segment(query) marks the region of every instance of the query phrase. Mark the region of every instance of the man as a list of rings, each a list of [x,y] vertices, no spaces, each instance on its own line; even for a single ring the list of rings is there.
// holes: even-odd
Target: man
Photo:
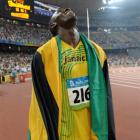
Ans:
[[[112,105],[112,100],[110,88],[109,83],[107,65],[107,59],[105,54],[101,47],[87,39],[85,36],[79,33],[76,27],[76,17],[74,12],[70,9],[64,8],[60,8],[52,17],[50,23],[50,31],[54,37],[41,47],[39,48],[34,56],[32,64],[33,86],[32,98],[30,110],[29,125],[29,134],[28,136],[29,140],[116,140],[115,135],[115,130]]]

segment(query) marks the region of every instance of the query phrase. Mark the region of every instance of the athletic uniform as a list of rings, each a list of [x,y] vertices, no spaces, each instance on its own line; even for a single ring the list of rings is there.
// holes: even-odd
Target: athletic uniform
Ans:
[[[91,114],[91,103],[89,87],[89,79],[88,66],[87,55],[83,41],[80,41],[76,47],[74,48],[61,40],[62,50],[58,49],[61,47],[58,47],[60,43],[57,39],[57,37],[53,37],[53,38],[37,50],[37,51],[33,58],[32,65],[32,77],[33,81],[32,96],[29,115],[29,123],[28,140],[116,140],[115,137],[114,124],[112,106],[112,100],[108,88],[107,91],[109,101],[107,101],[107,110],[109,121],[107,121],[108,125],[108,131],[106,134],[106,129],[103,129],[103,133],[98,133],[98,129],[92,127],[92,122],[91,121],[93,116]],[[93,42],[99,61],[99,65],[104,72],[104,76],[107,77],[108,76],[106,67],[107,65],[106,56],[102,48]],[[101,127],[103,122],[101,119],[101,115],[95,114],[100,117]],[[94,73],[94,67],[90,70],[90,74]],[[109,82],[106,77],[105,78],[107,87]],[[102,109],[105,109],[100,106],[99,109],[103,114]],[[97,107],[97,112],[100,113],[98,109]],[[97,131],[95,135],[94,130]],[[102,99],[106,101],[106,98]]]
[[[84,46],[80,40],[79,44],[75,48],[62,41],[62,92],[62,126],[61,135],[60,139],[63,140],[90,140],[90,128],[91,130],[90,121],[89,102],[89,92],[87,92],[89,89],[88,83],[87,62],[85,50]],[[84,92],[88,93],[86,96]]]

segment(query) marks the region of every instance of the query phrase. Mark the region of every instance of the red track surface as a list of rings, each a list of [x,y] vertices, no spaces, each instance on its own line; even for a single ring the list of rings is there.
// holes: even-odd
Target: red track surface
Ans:
[[[140,104],[140,68],[120,68],[118,69],[111,69],[110,72],[110,77],[112,85],[112,91],[114,103],[114,107],[116,124],[117,140],[140,140],[140,108],[139,110]],[[31,83],[32,82],[28,81],[26,83],[18,84],[6,84],[0,85],[0,140],[27,140],[28,120],[28,116],[29,108],[31,93]]]

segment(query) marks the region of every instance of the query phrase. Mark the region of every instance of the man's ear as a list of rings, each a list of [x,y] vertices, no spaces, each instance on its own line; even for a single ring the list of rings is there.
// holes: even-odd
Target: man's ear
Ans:
[[[51,23],[50,22],[49,28],[55,28],[56,25],[57,27],[57,23],[55,22]]]
[[[52,35],[52,36],[56,36],[58,33],[58,27],[56,22],[51,22],[49,25],[49,29]]]

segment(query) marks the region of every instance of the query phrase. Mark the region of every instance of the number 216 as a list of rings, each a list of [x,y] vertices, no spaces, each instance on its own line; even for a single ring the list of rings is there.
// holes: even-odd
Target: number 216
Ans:
[[[77,95],[76,96],[74,100],[75,105],[77,103],[88,101],[90,100],[90,92],[88,87],[84,92],[84,89],[82,88],[79,89],[81,90],[73,90],[73,93]]]

